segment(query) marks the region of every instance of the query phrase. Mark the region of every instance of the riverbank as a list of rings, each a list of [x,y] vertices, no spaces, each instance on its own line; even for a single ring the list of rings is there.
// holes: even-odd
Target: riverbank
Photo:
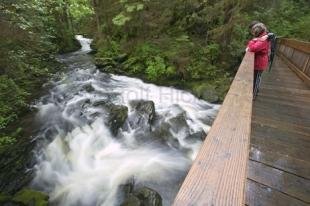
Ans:
[[[28,205],[32,202],[36,205],[47,205],[47,195],[27,188],[34,177],[33,168],[35,163],[33,150],[37,146],[35,138],[39,130],[35,118],[37,110],[31,106],[41,97],[46,94],[47,90],[43,85],[51,79],[57,73],[65,72],[67,68],[62,64],[56,60],[56,56],[51,55],[47,58],[43,58],[39,57],[36,61],[36,64],[31,66],[40,68],[44,71],[39,74],[34,74],[30,72],[19,83],[19,88],[28,90],[22,98],[23,104],[17,105],[10,101],[15,101],[20,98],[19,93],[13,92],[16,87],[14,83],[6,84],[7,88],[1,87],[1,91],[6,91],[1,93],[1,100],[2,112],[10,105],[14,109],[13,113],[14,118],[7,123],[0,131],[0,169],[0,204],[24,205]],[[75,46],[69,50],[80,48]],[[30,57],[29,61],[33,61]],[[2,78],[6,78],[4,75]]]
[[[131,60],[137,57],[130,57],[130,55],[124,54],[117,56],[106,58],[108,57],[99,57],[98,53],[94,52],[92,54],[95,58],[95,63],[99,70],[103,72],[122,75],[139,78],[146,82],[151,83],[158,85],[172,87],[179,89],[185,90],[190,92],[199,98],[211,103],[220,103],[223,101],[232,81],[233,77],[226,76],[224,72],[222,77],[218,76],[213,78],[205,79],[186,79],[182,78],[179,74],[175,73],[175,76],[169,76],[161,78],[155,79],[149,78],[148,75],[141,71],[133,71],[132,66],[133,68],[137,65],[128,65]]]

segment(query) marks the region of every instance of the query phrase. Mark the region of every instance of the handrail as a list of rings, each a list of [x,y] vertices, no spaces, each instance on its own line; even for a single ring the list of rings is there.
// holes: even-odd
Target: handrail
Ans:
[[[280,38],[278,40],[277,53],[280,58],[285,61],[285,62],[289,67],[291,69],[307,84],[310,86],[310,42],[299,41],[297,40],[292,39]]]
[[[251,127],[253,82],[254,60],[254,54],[248,51],[245,55],[233,82],[220,110],[209,132],[207,137],[202,146],[199,153],[182,185],[180,190],[174,202],[173,206],[204,205],[244,205],[245,195],[245,187],[247,175],[247,166],[249,151],[249,147]]]

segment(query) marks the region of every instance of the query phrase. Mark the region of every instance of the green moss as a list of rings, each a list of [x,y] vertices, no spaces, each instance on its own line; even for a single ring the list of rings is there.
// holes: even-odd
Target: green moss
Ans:
[[[49,197],[45,193],[29,189],[24,189],[15,194],[12,200],[15,202],[20,203],[26,205],[43,206],[47,206]]]
[[[0,203],[4,203],[10,201],[12,197],[6,194],[2,193],[0,193]]]

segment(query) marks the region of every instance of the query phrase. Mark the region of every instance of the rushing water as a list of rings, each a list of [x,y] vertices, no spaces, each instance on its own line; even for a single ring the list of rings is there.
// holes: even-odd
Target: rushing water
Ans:
[[[39,111],[37,116],[41,129],[37,139],[42,140],[37,152],[36,176],[33,182],[34,186],[49,193],[52,205],[59,205],[74,206],[81,205],[85,206],[102,205],[112,206],[121,204],[122,194],[121,186],[133,181],[135,187],[147,186],[155,190],[162,196],[165,205],[170,205],[202,143],[200,136],[208,132],[209,126],[217,113],[219,105],[210,104],[196,98],[190,93],[172,88],[148,84],[138,79],[101,73],[92,62],[91,58],[87,53],[90,49],[91,40],[78,36],[77,37],[83,48],[79,51],[62,56],[58,59],[69,66],[69,71],[47,84],[50,93],[43,97],[36,105]],[[137,114],[131,103],[132,100],[148,100],[154,102],[156,114],[152,122],[135,121]],[[106,105],[117,107],[121,105],[128,107],[128,116],[125,122],[115,133],[111,132],[111,125],[107,124],[107,120],[111,112]],[[142,117],[148,116],[143,113]]]

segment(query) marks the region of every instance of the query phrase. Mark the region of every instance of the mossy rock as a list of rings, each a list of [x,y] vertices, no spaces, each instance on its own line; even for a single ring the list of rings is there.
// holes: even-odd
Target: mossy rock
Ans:
[[[106,123],[113,135],[116,136],[118,132],[119,128],[121,128],[125,122],[128,116],[128,109],[126,106],[110,104],[105,105],[105,109],[108,113],[108,115]]]
[[[211,103],[215,103],[219,102],[220,98],[215,86],[208,84],[198,84],[193,86],[193,91],[195,95],[202,99]]]
[[[24,189],[15,194],[12,200],[14,202],[19,203],[24,205],[43,206],[47,206],[49,197],[48,195],[42,192],[37,191],[29,189]]]
[[[133,193],[142,203],[141,205],[144,206],[162,206],[162,197],[154,190],[147,187],[144,187],[137,190]]]
[[[0,200],[1,206],[4,202],[5,203],[11,200],[12,197],[6,194],[2,193],[0,193]]]
[[[126,200],[120,205],[123,206],[141,206],[141,201],[135,196],[131,194],[130,193],[127,199],[126,197]]]

